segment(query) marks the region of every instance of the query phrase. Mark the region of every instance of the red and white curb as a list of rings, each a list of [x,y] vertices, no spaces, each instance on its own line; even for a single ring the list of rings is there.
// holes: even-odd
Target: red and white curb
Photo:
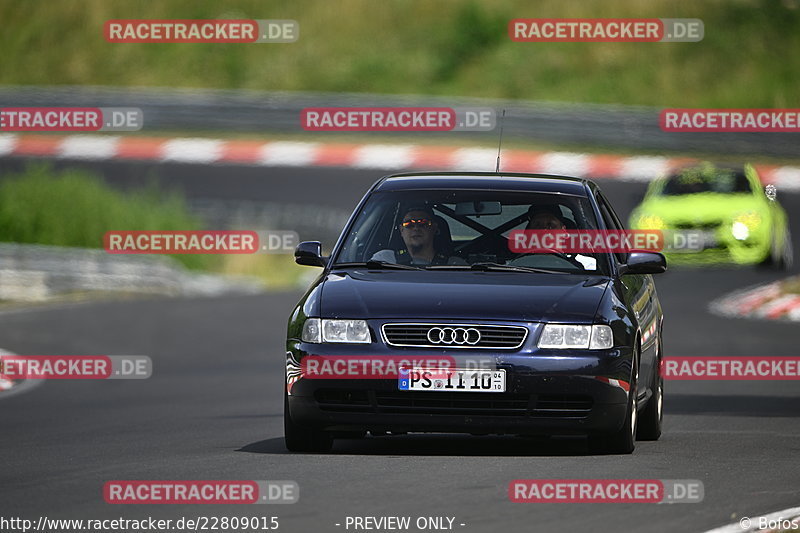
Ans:
[[[0,349],[0,393],[10,390],[18,383],[16,381],[6,376],[2,372],[2,361],[4,356],[12,356],[16,354]]]
[[[710,309],[714,313],[730,317],[763,319],[770,320],[779,320],[800,321],[800,294],[794,294],[784,293],[783,288],[784,280],[737,291],[711,302]]]
[[[0,399],[7,398],[22,393],[27,392],[44,383],[45,379],[12,379],[4,375],[0,371]],[[0,361],[2,361],[3,357],[16,356],[17,354],[0,349]]]
[[[800,529],[800,507],[795,507],[760,516],[751,517],[745,516],[739,519],[739,521],[731,524],[706,531],[705,533],[746,533],[750,532],[773,533],[796,530]]]
[[[121,160],[203,164],[229,164],[263,166],[318,166],[394,170],[412,169],[490,171],[495,169],[497,149],[473,147],[467,148],[405,144],[361,144],[242,140],[222,140],[203,138],[173,138],[132,136],[0,134],[0,156],[46,157],[83,160]],[[560,152],[549,152],[504,149],[500,167],[507,172],[525,172],[568,175],[581,177],[610,178],[631,181],[650,181],[694,159],[653,156],[630,156]],[[800,191],[800,167],[756,164],[765,184],[773,184],[783,191]]]

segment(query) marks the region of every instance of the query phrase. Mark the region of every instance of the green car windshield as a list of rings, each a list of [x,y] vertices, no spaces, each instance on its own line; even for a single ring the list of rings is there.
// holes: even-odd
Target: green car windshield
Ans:
[[[744,173],[732,171],[717,170],[712,173],[702,172],[693,169],[668,177],[661,190],[661,195],[668,196],[674,196],[703,193],[733,194],[734,193],[753,193],[750,184]]]

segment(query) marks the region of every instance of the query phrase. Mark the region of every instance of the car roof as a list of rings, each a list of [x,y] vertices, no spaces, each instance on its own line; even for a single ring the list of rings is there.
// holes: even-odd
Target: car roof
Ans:
[[[374,187],[373,191],[395,191],[421,189],[449,189],[498,190],[555,193],[566,194],[587,197],[587,187],[594,188],[594,184],[588,180],[580,178],[545,174],[474,172],[426,172],[422,173],[408,173],[396,174],[384,177]]]

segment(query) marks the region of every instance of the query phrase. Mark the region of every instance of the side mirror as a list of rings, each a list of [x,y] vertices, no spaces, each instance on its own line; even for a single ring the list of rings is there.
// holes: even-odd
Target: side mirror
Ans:
[[[322,256],[321,243],[318,241],[306,241],[300,243],[296,248],[294,254],[296,263],[300,265],[324,267],[328,259]]]
[[[656,274],[665,272],[667,268],[666,260],[663,254],[655,252],[633,252],[629,254],[627,263],[621,266],[621,272],[623,275],[628,274]]]
[[[777,196],[777,188],[772,184],[767,184],[764,191],[767,198],[767,199],[771,201],[775,201]]]

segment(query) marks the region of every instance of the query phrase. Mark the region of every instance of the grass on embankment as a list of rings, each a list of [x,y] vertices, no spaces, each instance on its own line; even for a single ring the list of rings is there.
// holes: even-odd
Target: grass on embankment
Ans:
[[[201,221],[189,212],[181,195],[175,192],[164,192],[152,186],[132,191],[122,192],[110,187],[98,177],[84,170],[68,169],[56,173],[49,165],[31,165],[22,173],[5,176],[0,183],[0,242],[7,242],[88,248],[103,248],[103,235],[110,230],[176,231],[204,229]],[[259,277],[272,287],[294,286],[304,270],[294,264],[292,255],[219,255],[181,254],[172,256],[188,268],[232,275],[245,275]]]
[[[0,34],[0,84],[55,84],[190,87],[431,94],[684,107],[797,107],[800,91],[796,74],[800,68],[800,5],[797,0],[713,0],[702,2],[683,0],[606,0],[602,2],[566,2],[559,0],[438,1],[312,0],[243,0],[223,5],[214,0],[186,0],[156,1],[88,0],[84,2],[0,2],[0,16],[7,30]],[[300,41],[288,44],[114,44],[104,41],[102,29],[106,19],[222,18],[295,19],[300,23]],[[515,43],[507,36],[507,23],[514,18],[552,18],[629,18],[634,17],[701,18],[705,26],[705,38],[700,43]]]

